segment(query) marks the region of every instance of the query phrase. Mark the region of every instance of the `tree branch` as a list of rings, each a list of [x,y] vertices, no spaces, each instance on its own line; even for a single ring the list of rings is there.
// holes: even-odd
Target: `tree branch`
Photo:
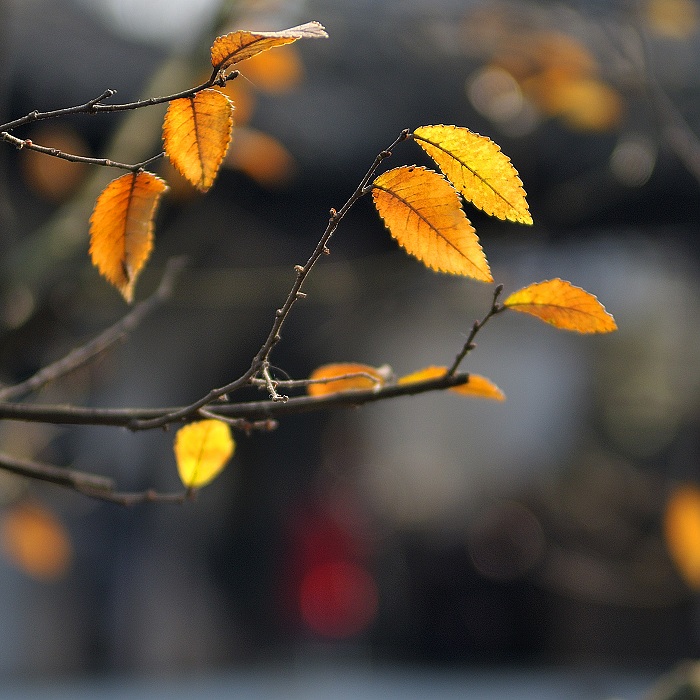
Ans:
[[[213,404],[207,407],[207,413],[230,419],[242,419],[249,422],[273,420],[290,415],[341,408],[355,407],[382,400],[442,390],[468,383],[469,375],[462,372],[414,383],[386,385],[380,388],[348,391],[319,396],[292,396],[285,402],[271,400]],[[132,430],[144,430],[164,426],[175,422],[184,423],[196,420],[200,415],[201,406],[193,411],[190,407],[152,408],[91,408],[71,406],[12,403],[0,403],[0,419],[57,424],[84,425],[102,425],[128,428]]]
[[[76,163],[81,163],[106,167],[112,167],[126,170],[134,172],[141,170],[152,162],[165,156],[165,151],[142,162],[134,164],[128,164],[115,161],[105,158],[100,158],[88,157],[67,153],[55,148],[39,145],[28,139],[21,139],[14,136],[5,130],[0,133],[0,139],[13,145],[19,150],[30,150]]]
[[[17,384],[0,389],[0,402],[18,398],[40,388],[48,383],[68,374],[103,352],[116,343],[124,340],[126,336],[136,328],[145,317],[170,298],[177,276],[183,268],[186,261],[184,257],[169,259],[159,286],[150,297],[134,306],[122,319],[85,344],[74,349],[62,358],[44,367],[29,378]]]
[[[388,148],[379,153],[353,193],[339,210],[331,209],[328,225],[305,265],[295,265],[296,278],[282,306],[276,310],[272,326],[265,341],[253,359],[249,368],[241,377],[222,387],[212,390],[206,395],[188,406],[152,419],[134,419],[129,426],[132,430],[139,430],[162,427],[169,423],[181,421],[195,414],[201,408],[249,384],[252,378],[256,376],[269,360],[270,354],[281,338],[281,331],[296,301],[305,297],[302,287],[312,269],[322,256],[329,253],[328,244],[339,224],[355,203],[371,189],[369,183],[380,164],[392,154],[392,149],[401,142],[409,138],[411,132],[405,128]]]

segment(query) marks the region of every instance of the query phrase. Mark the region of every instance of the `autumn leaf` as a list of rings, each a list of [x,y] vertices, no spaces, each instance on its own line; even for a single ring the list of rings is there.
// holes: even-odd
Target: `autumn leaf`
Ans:
[[[257,32],[240,30],[216,38],[211,48],[211,61],[215,70],[220,71],[262,52],[277,47],[292,43],[302,38],[328,38],[324,27],[316,21],[308,23],[280,31],[261,31]]]
[[[507,308],[535,316],[557,328],[585,333],[606,333],[616,330],[617,326],[612,315],[608,313],[594,295],[561,279],[554,279],[530,285],[510,295],[503,303]]]
[[[288,45],[279,48],[279,50],[259,53],[237,67],[257,89],[270,93],[283,93],[291,91],[300,83],[304,73],[302,62],[296,47]],[[235,80],[234,84],[242,81]]]
[[[481,281],[493,281],[488,264],[474,229],[464,213],[458,196],[453,187],[439,174],[426,168],[403,166],[386,172],[375,179],[372,188],[372,196],[376,207],[390,233],[407,252],[420,260],[427,266],[435,270],[468,276]]]
[[[90,219],[90,253],[92,261],[102,275],[120,291],[127,302],[132,302],[135,283],[150,254],[153,244],[153,221],[160,197],[168,188],[165,182],[149,172],[141,171],[124,175],[110,182],[98,197]]]
[[[200,191],[205,192],[212,186],[230,143],[231,138],[233,105],[229,98],[218,90],[208,89],[200,92],[194,96],[178,99],[171,102],[166,113],[163,125],[163,139],[165,152],[178,171]]]
[[[69,535],[64,527],[54,514],[45,507],[37,503],[22,502],[16,505],[4,513],[0,522],[0,542],[4,553],[12,564],[30,576],[40,580],[54,580],[62,577],[67,573],[73,558],[73,550]]]
[[[179,429],[176,435],[174,446],[179,475],[186,488],[198,488],[207,484],[215,478],[223,469],[235,451],[235,443],[231,435],[230,427],[224,421],[213,419],[209,419],[189,424]]]
[[[449,388],[448,391],[465,396],[493,399],[500,401],[505,401],[505,394],[490,380],[480,375],[471,373],[470,372],[468,381],[464,384]],[[432,379],[437,379],[444,376],[448,372],[448,367],[436,366],[430,366],[402,377],[397,381],[400,385],[424,381]]]
[[[384,373],[379,369],[359,363],[332,363],[316,368],[308,378],[315,381],[307,386],[307,391],[310,396],[320,396],[344,391],[373,389],[384,385],[386,378]]]
[[[516,222],[533,224],[520,178],[510,160],[501,150],[499,146],[488,138],[472,132],[464,127],[438,125],[418,127],[413,133],[414,139],[436,163],[448,179],[466,200],[489,215]]]
[[[279,187],[287,183],[293,177],[295,166],[294,159],[287,149],[278,141],[269,135],[249,127],[236,128],[236,136],[225,159],[225,165],[243,172],[260,185],[264,187]]]
[[[664,531],[666,543],[671,557],[689,586],[695,590],[700,590],[700,490],[696,485],[686,484],[675,488],[667,501],[664,518]]]

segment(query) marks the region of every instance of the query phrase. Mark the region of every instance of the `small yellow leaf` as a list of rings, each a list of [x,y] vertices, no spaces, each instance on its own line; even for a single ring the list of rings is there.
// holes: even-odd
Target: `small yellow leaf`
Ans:
[[[307,389],[309,396],[320,396],[344,391],[359,390],[365,390],[383,386],[385,382],[385,375],[376,368],[367,365],[356,363],[334,363],[320,366],[311,373],[309,380],[330,380],[308,384]]]
[[[69,535],[64,527],[52,512],[37,503],[24,502],[14,506],[1,517],[0,524],[0,541],[3,551],[12,564],[33,578],[44,580],[54,580],[62,577],[67,573],[73,558],[73,550]]]
[[[413,133],[414,140],[438,165],[447,178],[465,199],[491,216],[527,224],[532,223],[523,185],[517,171],[506,154],[491,139],[458,126],[446,126],[441,124],[436,126],[420,126]]]
[[[229,98],[218,90],[206,89],[192,97],[182,98],[171,102],[166,113],[163,125],[163,139],[165,152],[178,171],[200,191],[205,192],[212,186],[229,145],[231,138],[233,105]]]
[[[153,244],[153,220],[160,197],[168,188],[165,182],[149,172],[143,171],[124,175],[110,182],[98,197],[90,219],[90,253],[92,261],[102,275],[117,288],[128,302],[132,302],[135,283],[150,254]]]
[[[666,543],[671,557],[681,573],[684,579],[693,590],[700,590],[700,490],[696,485],[686,484],[676,488],[671,494],[667,502],[664,519],[664,531]]]
[[[213,418],[189,424],[179,429],[176,435],[174,446],[179,475],[186,488],[197,488],[205,485],[214,479],[223,469],[235,451],[235,443],[231,435],[230,427],[224,422]]]
[[[606,333],[618,329],[614,319],[594,295],[561,279],[554,279],[530,285],[510,295],[504,302],[504,307],[535,316],[557,328],[585,333]]]
[[[236,134],[225,160],[227,166],[240,170],[263,187],[279,187],[284,185],[293,177],[295,166],[294,159],[287,149],[273,137],[249,127],[236,128]]]
[[[469,276],[480,281],[491,282],[492,278],[487,261],[473,227],[464,213],[458,196],[453,187],[439,173],[420,167],[403,166],[386,172],[376,178],[373,184],[372,195],[376,207],[390,233],[406,251],[434,270]]]
[[[441,125],[419,127],[413,133],[414,139],[436,163],[448,179],[466,200],[489,215],[516,222],[533,224],[520,178],[510,160],[492,140],[462,127]]]
[[[288,29],[274,32],[261,31],[257,32],[240,30],[216,38],[211,48],[211,61],[214,68],[220,71],[264,51],[291,43],[302,38],[328,38],[323,25],[314,21]]]
[[[505,401],[505,396],[501,389],[488,379],[480,375],[470,373],[468,381],[464,384],[453,387],[447,390],[461,395],[492,399],[500,401]],[[402,377],[398,380],[398,384],[406,384],[440,378],[446,374],[449,368],[441,366],[430,366]]]

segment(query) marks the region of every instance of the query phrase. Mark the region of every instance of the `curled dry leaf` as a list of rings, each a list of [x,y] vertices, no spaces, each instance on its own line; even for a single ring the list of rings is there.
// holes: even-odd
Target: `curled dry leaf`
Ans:
[[[198,488],[205,485],[214,479],[223,469],[235,451],[235,443],[232,437],[229,424],[213,418],[188,424],[177,431],[174,448],[180,478],[186,488]]]
[[[675,488],[670,495],[666,505],[664,520],[664,531],[666,544],[672,559],[688,585],[695,590],[700,590],[700,490],[697,486],[690,484],[685,484]]]
[[[522,183],[514,166],[496,143],[463,127],[437,125],[419,127],[413,133],[414,139],[436,163],[448,179],[466,200],[490,215],[516,222],[533,224]]]
[[[510,295],[503,303],[506,308],[532,315],[558,328],[583,333],[607,333],[618,329],[613,316],[609,314],[594,295],[561,279],[556,278],[530,285]]]
[[[480,375],[470,373],[468,381],[464,384],[453,387],[447,390],[464,396],[486,398],[501,401],[505,401],[505,395],[500,388],[490,380]],[[430,366],[425,368],[404,376],[398,380],[398,384],[406,384],[419,382],[439,378],[447,374],[448,368],[443,366]]]
[[[153,221],[160,197],[167,189],[166,182],[151,173],[142,171],[124,175],[110,182],[98,197],[90,219],[90,253],[92,261],[102,275],[119,290],[127,302],[132,302],[135,283],[149,256],[153,245]]]
[[[365,390],[383,386],[385,382],[385,374],[377,368],[358,363],[332,363],[316,368],[308,378],[315,381],[307,386],[307,391],[310,396],[320,396],[344,391],[359,390]]]
[[[230,143],[233,124],[233,105],[230,99],[218,90],[206,89],[193,96],[172,101],[167,110],[163,125],[163,139],[165,152],[178,171],[193,185],[202,192],[207,191],[213,184]]]
[[[220,71],[264,51],[291,43],[303,38],[328,38],[324,27],[319,22],[313,21],[284,30],[267,32],[263,30],[259,32],[240,30],[218,37],[214,42],[211,48],[211,61],[214,69]]]
[[[474,229],[464,213],[456,190],[439,174],[426,168],[413,166],[403,166],[386,172],[375,179],[372,186],[372,196],[376,207],[390,233],[407,252],[420,260],[427,266],[435,270],[468,276],[481,281],[492,281],[489,266]]]

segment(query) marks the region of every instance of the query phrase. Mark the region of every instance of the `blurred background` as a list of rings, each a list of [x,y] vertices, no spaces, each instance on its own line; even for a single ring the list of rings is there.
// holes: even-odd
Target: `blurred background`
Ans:
[[[273,315],[325,227],[329,208],[342,206],[374,158],[402,129],[437,123],[464,125],[495,140],[517,167],[528,195],[534,227],[503,223],[469,210],[495,275],[508,293],[532,282],[559,276],[596,294],[618,321],[618,333],[584,338],[557,331],[530,318],[499,316],[483,332],[463,369],[488,376],[506,392],[504,405],[438,393],[347,411],[288,418],[271,434],[240,435],[232,465],[191,504],[121,508],[0,473],[0,674],[8,683],[51,679],[173,677],[283,666],[415,669],[520,671],[545,668],[571,672],[537,697],[606,697],[614,693],[606,679],[568,686],[578,668],[616,669],[631,674],[615,694],[637,697],[656,674],[700,653],[700,296],[697,231],[700,217],[700,4],[695,0],[380,0],[181,0],[4,0],[0,5],[0,120],[82,103],[113,87],[120,101],[175,92],[207,79],[212,37],[236,29],[280,29],[318,19],[331,39],[297,43],[250,60],[226,89],[236,106],[234,140],[216,185],[205,197],[196,193],[163,161],[156,168],[172,187],[158,213],[155,250],[137,288],[137,299],[155,289],[169,257],[186,253],[190,260],[171,301],[143,324],[127,343],[30,398],[39,402],[122,407],[184,404],[242,374],[269,330]],[[398,375],[455,359],[473,322],[488,310],[493,286],[431,273],[396,247],[368,202],[362,200],[345,220],[309,281],[307,300],[295,307],[273,359],[280,372],[300,379],[325,362],[389,363]],[[7,385],[25,378],[123,316],[126,305],[88,262],[88,220],[96,195],[116,173],[6,148],[0,149],[0,380]],[[122,490],[179,489],[170,435],[119,430],[7,423],[0,426],[1,451],[115,477]],[[158,152],[164,106],[120,115],[76,116],[17,129],[15,135],[75,153],[138,162]],[[416,146],[398,148],[389,165],[426,162]]]

